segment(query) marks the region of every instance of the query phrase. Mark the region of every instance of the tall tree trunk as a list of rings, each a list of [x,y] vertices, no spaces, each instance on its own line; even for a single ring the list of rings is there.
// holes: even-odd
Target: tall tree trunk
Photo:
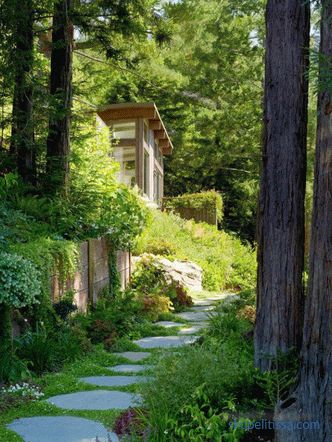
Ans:
[[[328,442],[332,441],[332,149],[332,98],[331,85],[326,83],[327,77],[331,78],[332,66],[332,0],[322,0],[322,9],[320,53],[320,90],[318,98],[318,112],[313,213],[310,250],[310,262],[308,295],[306,301],[304,324],[302,356],[299,386],[292,401],[287,401],[279,406],[279,418],[301,421],[313,421],[319,423],[319,431],[300,430],[291,435],[287,435],[282,432],[278,434],[278,441],[285,441]],[[291,406],[287,408],[289,402],[294,402]]]
[[[266,12],[266,42],[263,157],[260,192],[258,220],[258,271],[257,316],[255,332],[255,363],[258,368],[264,371],[272,368],[271,356],[275,356],[279,351],[284,352],[300,346],[303,315],[303,299],[302,276],[304,256],[304,204],[306,169],[306,139],[308,84],[305,74],[308,62],[310,9],[309,3],[302,0],[268,0]]]
[[[49,132],[47,142],[47,187],[52,191],[62,190],[66,188],[68,180],[69,172],[70,136],[70,117],[72,101],[72,65],[73,43],[73,26],[70,15],[71,11],[71,0],[58,0],[55,5],[53,20],[51,64],[51,79],[50,90],[51,94],[53,111],[50,117]]]
[[[32,109],[33,90],[31,77],[33,66],[33,15],[32,0],[23,0],[14,3],[17,9],[15,14],[16,24],[14,33],[16,41],[15,53],[13,54],[15,62],[15,78],[12,119],[11,153],[16,157],[17,170],[19,174],[25,182],[35,184],[36,179],[35,150],[33,134]]]

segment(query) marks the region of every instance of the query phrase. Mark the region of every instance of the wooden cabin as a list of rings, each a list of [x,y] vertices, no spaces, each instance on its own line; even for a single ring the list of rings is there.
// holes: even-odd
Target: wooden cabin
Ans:
[[[137,185],[148,202],[154,205],[160,206],[163,197],[164,189],[164,170],[163,159],[165,155],[171,155],[173,148],[172,143],[161,118],[155,103],[125,103],[121,104],[111,104],[98,109],[97,114],[98,122],[110,128],[111,137],[114,157],[120,164],[119,180],[129,186],[133,186]]]

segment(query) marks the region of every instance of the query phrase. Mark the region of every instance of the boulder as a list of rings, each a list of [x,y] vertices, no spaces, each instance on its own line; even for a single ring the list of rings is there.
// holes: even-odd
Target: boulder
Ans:
[[[178,282],[190,290],[197,291],[202,291],[202,279],[203,271],[201,267],[194,262],[188,261],[176,260],[172,261],[164,257],[157,256],[149,254],[145,254],[138,257],[133,257],[133,265],[138,262],[143,258],[149,257],[154,259],[157,264],[164,270],[169,278],[174,281]]]

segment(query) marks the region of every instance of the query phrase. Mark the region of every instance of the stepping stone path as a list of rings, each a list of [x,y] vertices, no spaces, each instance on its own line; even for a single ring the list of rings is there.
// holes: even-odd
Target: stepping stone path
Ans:
[[[116,356],[122,357],[133,362],[136,362],[141,361],[151,356],[151,353],[149,352],[142,352],[126,351],[128,352],[124,352],[114,353],[115,357]]]
[[[148,337],[144,338],[134,341],[134,343],[145,349],[160,348],[166,348],[177,347],[185,345],[192,344],[200,338],[197,336],[163,336],[161,337]]]
[[[157,325],[162,326],[166,328],[177,327],[185,326],[186,324],[170,321],[159,321],[154,324]]]
[[[94,442],[98,439],[101,442],[118,442],[118,438],[115,433],[108,433],[107,429],[100,423],[92,420],[82,418],[66,416],[61,416],[57,417],[37,417],[17,419],[7,427],[17,433],[22,437],[24,441],[31,442]]]
[[[109,432],[102,424],[93,420],[69,416],[43,416],[39,417],[16,419],[7,427],[21,436],[24,442],[119,442],[118,437],[113,432]],[[228,294],[221,295],[203,299],[194,300],[194,307],[189,311],[177,314],[177,316],[190,322],[190,324],[179,323],[171,321],[160,321],[155,324],[168,328],[175,327],[181,327],[176,336],[147,337],[133,342],[143,349],[160,349],[176,347],[195,343],[200,337],[194,334],[206,327],[208,318],[216,313],[210,312],[218,301],[236,296]],[[139,405],[141,399],[139,395],[115,390],[92,390],[58,395],[46,399],[47,402],[65,410],[108,410],[115,409],[120,410]],[[132,374],[128,376],[123,375],[83,377],[79,380],[94,385],[104,387],[121,387],[148,381],[151,377]],[[122,364],[104,368],[116,373],[139,373],[152,368],[152,365],[142,365],[134,364],[150,357],[151,352],[128,351],[113,354],[132,362],[132,364]]]
[[[151,369],[154,366],[150,365],[143,365],[125,364],[121,364],[123,365],[118,365],[110,367],[106,367],[110,370],[114,372],[125,373],[137,373]],[[139,377],[136,378],[139,379]],[[133,377],[132,375],[131,378]]]
[[[177,333],[180,335],[189,335],[194,334],[198,332],[206,327],[206,322],[199,324],[194,324],[190,326],[186,327],[182,329]]]
[[[206,321],[216,314],[215,312],[204,312],[206,311],[200,312],[193,312],[189,311],[191,312],[186,312],[178,313],[177,316],[190,322],[197,322]]]
[[[90,377],[79,378],[81,381],[90,384],[98,386],[117,387],[126,386],[130,385],[137,384],[145,380],[145,381],[150,379],[142,376],[94,376]]]
[[[48,402],[62,409],[81,410],[99,410],[120,409],[124,409],[136,405],[139,401],[139,397],[140,396],[125,392],[102,390],[97,390],[93,391],[88,391],[65,394],[54,396],[46,400]]]
[[[207,312],[213,310],[215,306],[213,305],[208,305],[206,306],[195,306],[191,308],[191,311],[196,312]]]

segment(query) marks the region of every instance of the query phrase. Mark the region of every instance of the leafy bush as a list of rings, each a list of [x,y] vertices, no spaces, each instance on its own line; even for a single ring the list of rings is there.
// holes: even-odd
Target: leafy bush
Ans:
[[[169,312],[172,310],[178,311],[182,310],[184,306],[192,306],[192,299],[188,294],[187,289],[178,282],[173,280],[169,274],[164,270],[154,255],[143,255],[137,264],[132,277],[131,286],[135,293],[137,298],[143,303],[143,311],[148,313],[149,319],[157,318],[161,314]]]
[[[156,321],[161,314],[169,312],[173,309],[173,305],[169,297],[155,294],[156,295],[143,295],[143,312],[151,321]]]
[[[134,252],[138,255],[150,250],[150,244],[157,248],[156,244],[160,242],[162,248],[165,241],[172,246],[172,255],[177,259],[194,261],[203,268],[203,287],[210,290],[235,289],[247,289],[255,287],[256,275],[256,260],[255,251],[233,236],[206,224],[183,220],[175,215],[157,211],[153,211],[153,219],[140,237]]]
[[[198,209],[204,209],[209,211],[213,214],[216,213],[218,222],[221,222],[223,217],[223,201],[221,195],[217,192],[213,190],[208,191],[204,191],[197,193],[191,193],[185,194],[175,197],[164,198],[163,204],[165,209],[169,211],[172,210],[175,212],[179,209],[185,208]]]
[[[1,289],[0,294],[0,305],[3,304],[17,308],[25,307],[34,303],[38,303],[38,297],[40,296],[41,292],[40,274],[32,262],[18,255],[4,252],[0,257],[0,285]]]
[[[229,424],[232,414],[237,410],[231,400],[225,401],[224,407],[219,410],[211,406],[209,398],[205,391],[205,384],[201,384],[194,392],[184,405],[180,408],[179,418],[170,420],[169,430],[166,430],[169,438],[170,437],[175,441],[191,440],[200,441],[237,441],[245,434],[245,430],[238,427],[233,429]]]
[[[171,256],[176,254],[176,247],[169,241],[162,239],[151,239],[147,245],[145,251],[145,253],[156,255],[159,256],[157,255]]]
[[[87,315],[78,315],[74,318],[73,322],[82,326],[87,332],[88,336],[94,344],[103,343],[107,349],[111,347],[115,344],[117,339],[126,335],[134,328],[137,321],[138,315],[141,309],[140,304],[135,298],[133,293],[129,291],[120,294],[114,298],[108,297],[103,298],[98,301],[95,307],[92,308]]]

